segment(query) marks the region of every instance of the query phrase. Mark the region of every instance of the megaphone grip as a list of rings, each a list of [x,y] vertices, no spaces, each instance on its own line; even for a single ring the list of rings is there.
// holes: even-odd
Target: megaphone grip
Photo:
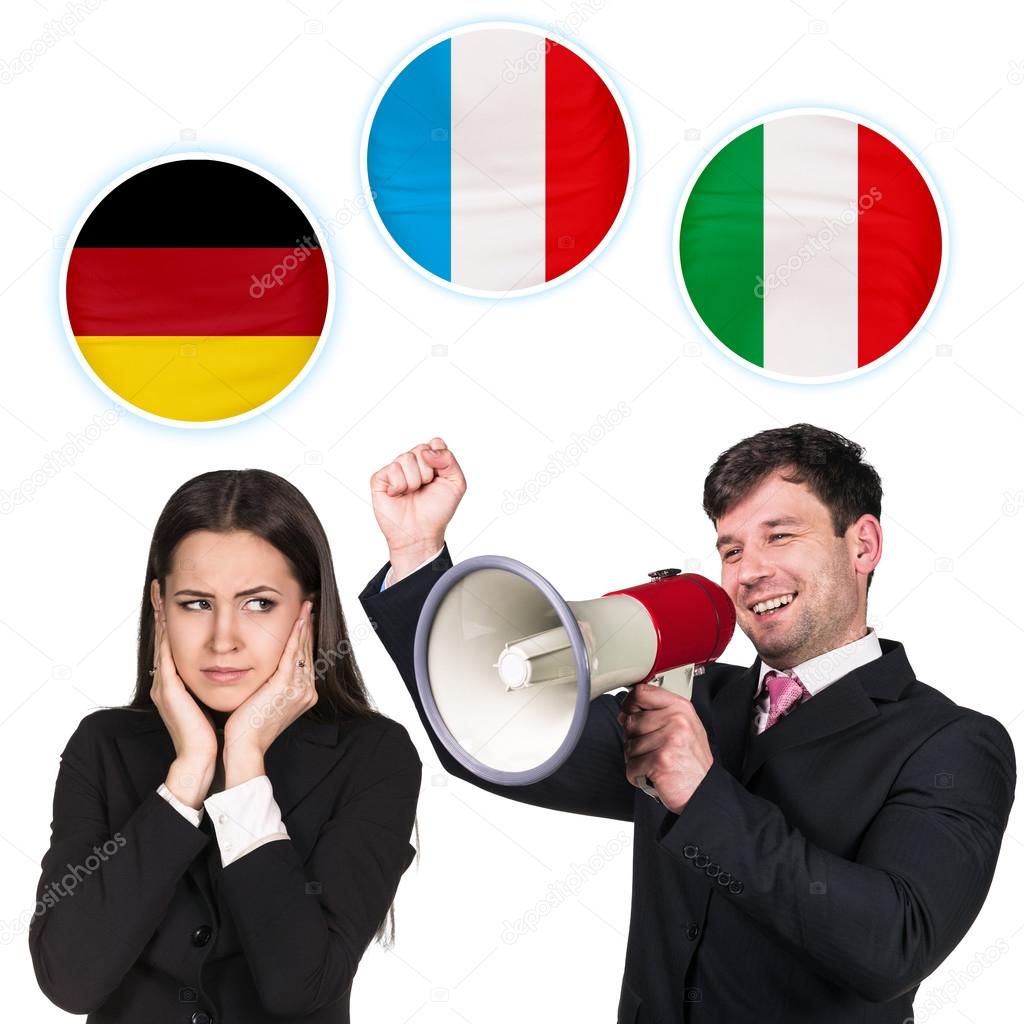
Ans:
[[[662,803],[655,787],[650,782],[647,776],[638,776],[636,780],[639,788],[646,794],[654,799],[660,804]]]

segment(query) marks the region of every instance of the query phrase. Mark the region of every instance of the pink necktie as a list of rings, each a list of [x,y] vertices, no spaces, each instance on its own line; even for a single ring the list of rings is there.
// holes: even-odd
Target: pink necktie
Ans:
[[[771,670],[763,677],[769,693],[769,711],[765,729],[769,728],[789,712],[791,708],[799,702],[801,697],[807,691],[798,677],[782,674]]]

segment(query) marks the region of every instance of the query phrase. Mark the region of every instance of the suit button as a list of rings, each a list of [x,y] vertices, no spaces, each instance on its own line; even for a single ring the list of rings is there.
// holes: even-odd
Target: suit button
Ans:
[[[683,852],[683,856],[688,859],[692,859],[697,856],[698,850],[697,846],[691,844],[684,847]]]
[[[714,878],[718,876],[721,872],[721,868],[718,864],[712,863],[705,868],[705,872],[709,877]]]
[[[686,935],[689,940],[695,940],[699,933],[699,926],[695,923],[691,923],[686,930]]]
[[[705,854],[700,854],[693,861],[695,867],[704,868],[710,863],[710,857]]]
[[[210,940],[212,933],[212,929],[206,924],[195,929],[191,935],[191,941],[194,946],[205,946]]]
[[[727,872],[723,872],[718,875],[717,881],[719,885],[728,886],[732,879],[731,873]]]
[[[742,881],[736,880],[730,883],[729,888],[729,892],[736,894],[742,893],[744,886]]]
[[[202,1010],[196,1010],[191,1014],[190,1019],[191,1024],[214,1024],[214,1020],[213,1016]]]

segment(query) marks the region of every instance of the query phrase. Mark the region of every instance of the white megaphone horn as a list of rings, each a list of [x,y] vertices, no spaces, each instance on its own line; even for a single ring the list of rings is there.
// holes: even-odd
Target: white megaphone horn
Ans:
[[[431,589],[419,617],[414,644],[414,662],[418,689],[430,726],[456,760],[479,777],[502,785],[527,785],[549,776],[568,758],[582,734],[590,702],[604,692],[643,682],[656,682],[689,698],[696,669],[721,656],[735,629],[735,609],[724,589],[702,576],[670,568],[648,574],[652,581],[583,601],[567,602],[545,578],[525,564],[504,556],[478,556],[452,566]],[[648,783],[641,788],[656,797]]]

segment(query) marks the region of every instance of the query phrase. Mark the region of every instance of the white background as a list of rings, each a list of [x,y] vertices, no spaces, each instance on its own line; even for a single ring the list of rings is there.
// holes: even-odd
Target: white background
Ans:
[[[712,4],[642,3],[399,4],[370,0],[146,4],[107,0],[0,87],[4,158],[0,167],[0,430],[0,490],[15,495],[58,448],[111,406],[76,363],[61,327],[56,284],[65,238],[96,191],[129,167],[164,153],[198,147],[247,159],[280,176],[326,223],[339,286],[333,329],[314,372],[270,413],[221,430],[184,431],[126,414],[0,520],[0,631],[4,684],[0,692],[0,769],[4,784],[0,855],[4,1016],[44,1021],[65,1019],[36,989],[25,934],[48,832],[58,754],[85,713],[130,698],[145,561],[154,522],[169,494],[187,478],[211,468],[259,466],[287,476],[308,496],[327,526],[359,663],[380,709],[408,726],[426,767],[419,811],[421,857],[401,882],[395,952],[367,951],[352,991],[356,1022],[613,1021],[629,910],[630,850],[604,856],[600,870],[511,945],[501,936],[628,826],[518,806],[443,775],[391,662],[369,629],[355,596],[387,557],[367,500],[370,474],[411,445],[441,434],[464,465],[470,487],[448,535],[454,559],[499,552],[532,564],[572,600],[643,581],[652,569],[683,563],[718,578],[712,531],[699,506],[704,472],[722,450],[750,432],[807,419],[858,440],[883,477],[885,553],[872,588],[868,618],[882,636],[902,640],[918,676],[959,702],[997,717],[1024,743],[1024,705],[1019,668],[1024,470],[1021,459],[1024,192],[1019,129],[1024,108],[1024,12],[1007,2],[899,3],[862,0]],[[379,81],[421,40],[480,17],[561,26],[607,70],[623,95],[637,134],[638,180],[629,210],[613,242],[587,271],[541,295],[498,301],[456,295],[414,273],[395,255],[361,207],[358,140]],[[933,175],[948,211],[951,253],[944,291],[924,332],[880,369],[843,383],[803,387],[764,379],[718,352],[690,319],[673,277],[671,227],[680,193],[708,146],[752,117],[789,107],[825,105],[857,112],[907,141]],[[918,993],[918,1020],[988,1022],[1010,1011],[1024,963],[1024,912],[1017,880],[1024,865],[1024,830],[1017,810],[1010,821],[992,891],[973,928]],[[20,0],[0,13],[0,60],[11,62],[69,8],[63,3]],[[502,502],[622,401],[631,414],[511,515]],[[724,660],[749,664],[753,649],[738,633]]]

